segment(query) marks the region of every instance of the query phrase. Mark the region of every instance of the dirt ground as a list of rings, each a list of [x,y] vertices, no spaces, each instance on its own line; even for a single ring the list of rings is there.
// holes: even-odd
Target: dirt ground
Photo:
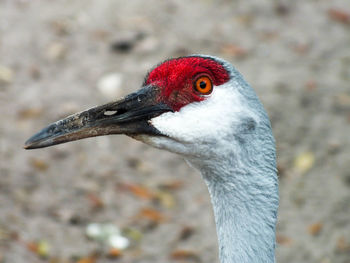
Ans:
[[[139,88],[146,72],[157,63],[167,58],[195,53],[212,54],[232,62],[255,89],[269,113],[277,143],[280,184],[280,203],[276,254],[277,262],[299,263],[306,262],[331,263],[350,263],[350,5],[348,0],[288,1],[257,0],[245,1],[212,0],[176,1],[137,0],[131,1],[95,0],[0,0],[0,263],[45,262],[55,263],[72,262],[85,263],[124,262],[154,263],[175,262],[218,262],[215,226],[207,189],[197,172],[188,167],[181,157],[151,148],[124,136],[114,136],[95,138],[35,151],[26,151],[22,148],[25,140],[44,126],[71,113],[112,100]],[[113,249],[104,241],[86,237],[86,230],[93,223],[110,223],[120,228],[131,244],[125,249]],[[102,78],[113,73],[121,83],[120,89],[106,90],[98,88]]]

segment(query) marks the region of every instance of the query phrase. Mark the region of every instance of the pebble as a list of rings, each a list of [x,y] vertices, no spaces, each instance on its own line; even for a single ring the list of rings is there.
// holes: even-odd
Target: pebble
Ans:
[[[48,256],[50,252],[50,248],[49,244],[45,241],[44,242],[43,240],[38,242],[37,250],[37,254],[42,257],[48,257]]]
[[[311,152],[305,152],[300,154],[295,158],[294,165],[294,166],[297,170],[298,171],[303,174],[309,171],[313,166],[315,161],[315,157],[313,153]]]
[[[12,83],[12,82],[14,78],[14,73],[12,69],[3,65],[0,65],[0,83],[8,84]]]
[[[118,37],[112,42],[110,46],[112,51],[120,53],[125,53],[129,52],[134,48],[137,43],[145,37],[145,33],[141,32],[123,32],[125,33],[120,33]]]
[[[127,238],[119,235],[113,235],[109,237],[108,242],[109,246],[111,246],[113,248],[121,249],[121,250],[125,249],[129,246],[130,242]]]
[[[104,241],[108,239],[111,235],[120,235],[120,230],[113,224],[108,223],[104,224],[96,223],[92,223],[88,225],[86,229],[86,235],[90,238],[95,240]]]
[[[88,225],[86,229],[86,235],[90,238],[95,239],[101,236],[101,228],[100,224],[94,223],[92,223]]]
[[[122,81],[122,74],[120,73],[112,73],[104,75],[100,78],[97,84],[97,87],[101,94],[106,98],[110,100],[114,98],[116,98],[120,96],[121,87]]]
[[[120,229],[116,226],[114,224],[108,223],[103,224],[99,223],[92,223],[87,226],[86,230],[86,234],[89,238],[107,245],[112,248],[124,250],[128,247],[130,243],[129,239],[121,235]]]
[[[55,43],[51,43],[48,47],[46,53],[47,58],[51,60],[57,60],[62,59],[66,56],[67,52],[67,48],[63,43],[59,42],[53,42]]]

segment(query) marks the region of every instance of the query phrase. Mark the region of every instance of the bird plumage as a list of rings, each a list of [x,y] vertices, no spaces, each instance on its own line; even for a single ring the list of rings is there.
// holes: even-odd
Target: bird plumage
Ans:
[[[205,100],[188,104],[179,111],[165,113],[151,120],[152,125],[167,137],[144,136],[141,140],[153,146],[180,154],[194,167],[200,171],[208,187],[213,205],[219,241],[220,257],[222,263],[235,262],[274,262],[275,234],[275,228],[278,203],[278,185],[276,173],[275,148],[269,120],[265,111],[252,88],[245,82],[243,78],[234,68],[224,61],[214,58],[224,65],[231,78],[225,83],[214,87],[213,92]]]
[[[275,229],[278,205],[278,182],[276,172],[276,161],[274,140],[268,116],[254,91],[245,81],[239,72],[229,63],[216,57],[200,55],[195,55],[165,61],[150,71],[146,78],[141,91],[133,94],[120,101],[88,110],[51,125],[27,142],[27,148],[37,148],[87,137],[117,133],[123,133],[142,141],[152,146],[182,155],[189,164],[200,171],[208,187],[213,205],[219,243],[219,254],[221,263],[235,263],[274,262],[275,238]],[[104,116],[103,111],[116,111],[115,116]],[[201,92],[198,87],[209,88],[210,92]]]

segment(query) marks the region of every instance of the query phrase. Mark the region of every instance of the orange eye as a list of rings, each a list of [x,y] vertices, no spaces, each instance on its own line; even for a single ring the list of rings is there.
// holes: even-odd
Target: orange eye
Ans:
[[[213,86],[211,79],[207,76],[202,76],[198,78],[197,78],[194,83],[194,89],[201,94],[206,95],[210,94],[212,92]]]

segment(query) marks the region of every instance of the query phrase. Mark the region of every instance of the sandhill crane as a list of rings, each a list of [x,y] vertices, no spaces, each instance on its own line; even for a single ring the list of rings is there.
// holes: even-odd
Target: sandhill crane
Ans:
[[[166,60],[150,71],[146,77],[141,89],[115,102],[92,108],[53,123],[29,139],[25,145],[26,149],[40,148],[89,137],[112,134],[125,134],[152,146],[182,155],[190,165],[199,170],[208,187],[214,211],[219,247],[219,255],[221,263],[234,263],[275,262],[275,232],[278,204],[278,181],[276,172],[275,147],[269,119],[261,103],[253,90],[246,82],[241,75],[230,63],[213,56],[195,55]]]

